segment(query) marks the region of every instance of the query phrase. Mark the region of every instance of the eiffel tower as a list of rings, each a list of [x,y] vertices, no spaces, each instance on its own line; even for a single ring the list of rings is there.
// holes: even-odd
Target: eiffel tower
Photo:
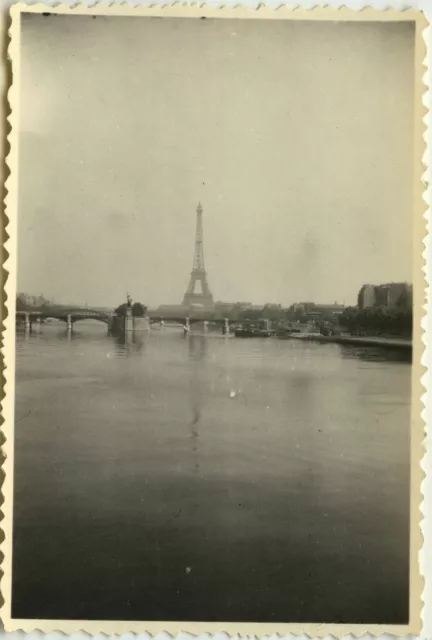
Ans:
[[[193,266],[190,276],[189,285],[183,299],[183,305],[189,307],[193,305],[198,305],[203,308],[210,310],[214,310],[214,305],[213,298],[208,285],[204,262],[203,242],[202,211],[201,203],[199,203],[196,211],[197,213],[196,233]],[[198,283],[200,286],[200,291],[195,291]]]

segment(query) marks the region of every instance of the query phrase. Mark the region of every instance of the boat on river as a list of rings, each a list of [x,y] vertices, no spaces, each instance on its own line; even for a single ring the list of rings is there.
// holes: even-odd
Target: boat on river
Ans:
[[[269,330],[258,328],[237,328],[234,333],[235,337],[246,338],[267,338],[273,336],[275,332]]]
[[[324,336],[319,332],[296,332],[298,333],[293,333],[286,337],[288,337],[293,339],[304,340],[315,340],[320,339]]]

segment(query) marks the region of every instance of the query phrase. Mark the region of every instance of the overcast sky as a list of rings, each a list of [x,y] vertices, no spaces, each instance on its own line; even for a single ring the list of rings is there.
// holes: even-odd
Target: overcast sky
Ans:
[[[279,20],[251,21],[63,16],[27,15],[23,22],[19,218],[18,290],[43,295],[59,301],[117,306],[129,291],[134,299],[153,305],[182,302],[192,265],[197,201],[201,200],[204,211],[204,251],[209,284],[215,300],[288,303],[305,300],[353,303],[363,282],[411,281],[412,149],[414,28],[408,23],[304,23]]]

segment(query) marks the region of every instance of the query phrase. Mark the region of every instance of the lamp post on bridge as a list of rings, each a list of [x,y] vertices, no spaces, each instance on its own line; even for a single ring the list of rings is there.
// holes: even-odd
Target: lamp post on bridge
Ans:
[[[128,332],[133,331],[133,326],[132,305],[132,299],[128,292],[127,297],[127,304],[125,318],[125,332]]]

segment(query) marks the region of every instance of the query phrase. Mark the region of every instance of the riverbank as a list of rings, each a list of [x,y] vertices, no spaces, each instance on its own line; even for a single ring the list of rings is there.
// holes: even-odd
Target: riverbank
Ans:
[[[381,337],[367,336],[351,336],[347,335],[333,336],[326,336],[318,334],[295,334],[286,337],[299,340],[309,340],[321,342],[345,344],[363,346],[375,346],[406,349],[412,350],[412,341],[407,339]]]

